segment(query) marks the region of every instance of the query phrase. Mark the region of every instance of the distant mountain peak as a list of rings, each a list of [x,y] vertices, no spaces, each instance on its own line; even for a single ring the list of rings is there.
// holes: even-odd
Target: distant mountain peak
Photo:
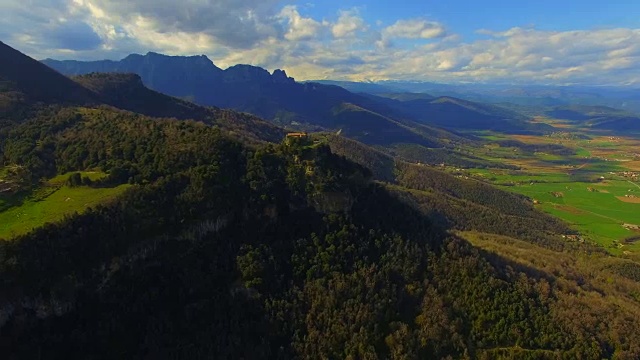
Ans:
[[[266,83],[270,82],[271,78],[271,74],[266,70],[262,68],[250,65],[244,64],[237,64],[226,69],[223,76],[225,82],[251,82],[256,81],[262,83]]]
[[[160,62],[167,65],[175,64],[177,66],[194,66],[207,67],[213,69],[213,71],[219,72],[223,70],[219,68],[205,55],[179,56],[169,55],[153,52],[148,52],[144,55],[138,54],[130,54],[120,61],[115,63],[126,63],[153,62]],[[47,63],[48,59],[43,62]]]
[[[237,70],[250,72],[263,73],[268,73],[268,71],[263,68],[256,66],[248,64],[237,64],[227,68],[227,72],[229,70]]]
[[[283,83],[291,83],[295,82],[295,79],[291,77],[288,77],[285,71],[286,70],[277,69],[273,71],[272,77],[274,81],[274,82]]]
[[[123,60],[133,59],[137,59],[142,58],[146,56],[150,56],[150,52],[149,52],[145,55],[134,53],[128,55],[124,58],[121,60],[125,61]],[[55,59],[51,59],[51,60],[56,61]],[[49,60],[48,58],[47,60]]]
[[[207,56],[203,54],[199,55],[186,55],[188,56],[180,55],[168,55],[151,51],[148,51],[144,56],[145,57],[171,58],[176,59],[205,59],[210,61],[210,60]],[[128,56],[135,55],[142,56],[144,55],[134,54],[132,54]]]
[[[280,69],[274,70],[271,75],[266,69],[251,65],[243,64],[239,64],[230,67],[224,71],[224,77],[227,82],[235,82],[239,81],[246,82],[251,82],[256,81],[263,84],[272,83],[295,83],[294,79],[287,76],[286,72]]]

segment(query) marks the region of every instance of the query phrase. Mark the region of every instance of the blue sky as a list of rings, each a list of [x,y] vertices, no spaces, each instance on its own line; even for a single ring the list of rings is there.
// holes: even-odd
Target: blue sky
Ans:
[[[315,1],[269,0],[1,0],[0,5],[0,39],[36,58],[79,59],[84,60],[119,59],[130,53],[160,52],[172,55],[206,54],[221,68],[245,62],[270,69],[282,68],[298,79],[391,80],[418,80],[448,82],[468,81],[510,83],[609,85],[640,85],[640,9],[640,1],[622,0],[598,1],[555,0],[519,1],[489,0],[406,1],[319,0]]]
[[[301,13],[320,18],[330,18],[335,15],[335,8],[359,8],[362,16],[372,23],[380,21],[388,25],[399,19],[422,17],[438,21],[452,29],[466,40],[478,39],[477,29],[489,29],[495,31],[504,31],[514,27],[533,27],[543,30],[556,30],[561,31],[619,27],[640,28],[640,1],[628,0],[613,0],[609,1],[595,0],[485,0],[481,1],[471,0],[423,1],[418,0],[378,1],[365,2],[356,0],[328,0],[311,3],[300,3]]]

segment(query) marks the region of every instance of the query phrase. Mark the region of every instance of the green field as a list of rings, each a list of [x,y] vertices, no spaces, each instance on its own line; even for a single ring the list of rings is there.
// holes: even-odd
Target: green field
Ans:
[[[524,171],[512,171],[485,169],[473,169],[468,172],[475,178],[492,183],[506,190],[522,194],[538,202],[537,207],[546,212],[567,221],[587,239],[598,243],[615,253],[624,253],[624,251],[640,252],[640,242],[619,245],[623,240],[633,236],[640,236],[640,232],[625,229],[622,224],[631,224],[640,225],[640,203],[625,202],[621,200],[626,195],[640,197],[640,189],[637,184],[618,178],[595,183],[575,180],[576,176],[572,176],[566,173],[535,173]]]
[[[616,137],[600,134],[592,134],[563,125],[559,131],[570,136],[541,136],[496,134],[484,132],[478,135],[494,143],[475,150],[478,156],[495,161],[500,161],[519,167],[519,170],[490,169],[471,169],[464,171],[465,175],[496,185],[506,190],[522,194],[536,201],[536,207],[567,222],[587,240],[598,243],[614,254],[640,254],[640,242],[624,241],[633,237],[640,237],[640,231],[624,228],[623,224],[640,225],[640,184],[620,175],[624,171],[638,171],[637,161],[631,161],[640,147],[640,140],[628,137]],[[561,155],[527,150],[514,147],[500,147],[498,141],[515,140],[529,145],[550,146],[560,146],[570,149],[573,153]]]
[[[468,171],[476,178],[494,183],[495,184],[507,184],[511,185],[516,184],[522,184],[534,182],[571,182],[570,175],[563,173],[537,173],[525,170],[512,170],[490,169],[472,169]]]
[[[618,180],[608,182],[604,185],[579,182],[537,183],[531,185],[519,185],[505,188],[528,196],[539,201],[539,207],[545,211],[567,221],[572,224],[588,239],[599,243],[606,247],[612,247],[615,241],[619,242],[626,238],[640,234],[624,228],[623,224],[635,224],[640,225],[640,203],[623,202],[617,196],[623,197],[630,194],[640,195],[640,189],[624,181]],[[640,244],[635,243],[613,248],[612,252],[620,252],[626,250],[640,250]],[[589,192],[588,188],[594,189]],[[555,197],[553,192],[559,197]]]
[[[72,188],[61,184],[68,178],[68,174],[56,177],[28,196],[20,195],[0,195],[0,210],[3,204],[12,206],[0,212],[0,239],[9,239],[28,232],[47,223],[52,223],[62,220],[66,215],[70,215],[76,212],[80,213],[91,207],[112,199],[126,190],[130,185],[123,185],[109,188],[80,186]],[[105,175],[98,173],[82,173],[96,180]]]

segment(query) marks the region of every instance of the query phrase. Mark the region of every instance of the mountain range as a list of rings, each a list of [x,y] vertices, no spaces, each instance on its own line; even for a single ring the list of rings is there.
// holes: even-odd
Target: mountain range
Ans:
[[[276,124],[310,130],[323,128],[335,131],[341,130],[344,134],[374,144],[387,144],[391,142],[415,142],[430,146],[438,146],[439,141],[426,134],[420,134],[386,115],[388,109],[366,98],[351,93],[339,87],[297,83],[283,71],[277,70],[271,74],[262,68],[245,65],[236,65],[222,71],[205,57],[178,57],[149,53],[145,55],[132,55],[118,62],[106,61],[91,62],[63,61],[44,60],[43,62],[66,75],[77,75],[105,71],[135,73],[139,75],[146,86],[169,95],[190,100],[205,106],[213,106],[251,113],[270,120]],[[358,120],[344,121],[351,115]]]
[[[453,129],[492,129],[515,132],[542,132],[550,130],[544,126],[528,124],[525,116],[494,106],[484,105],[450,97],[427,100],[423,97],[411,99],[384,97],[353,93],[335,85],[325,85],[312,82],[299,83],[288,77],[284,71],[276,70],[271,74],[262,68],[246,65],[238,65],[222,70],[204,56],[182,57],[149,53],[145,55],[131,55],[119,61],[100,61],[90,62],[43,60],[43,63],[67,75],[77,75],[95,72],[129,72],[139,74],[146,86],[173,96],[191,100],[199,104],[228,108],[251,113],[283,126],[313,129],[320,128],[336,131],[341,130],[345,134],[370,144],[389,145],[395,143],[421,143],[419,137],[424,137],[423,145],[433,146],[439,142],[416,128],[428,126],[446,127]],[[345,119],[352,116],[359,119],[357,127]]]
[[[250,114],[242,114],[213,107],[204,107],[151,90],[144,86],[139,76],[134,74],[114,73],[105,73],[80,76],[71,79],[14,50],[0,42],[0,50],[3,56],[0,60],[0,83],[5,84],[0,90],[0,113],[10,114],[20,108],[27,107],[34,103],[76,105],[95,105],[102,104],[151,116],[184,119],[196,119],[209,124],[215,124],[226,129],[242,129],[241,133],[255,140],[275,140],[281,138],[284,131]],[[14,121],[20,121],[19,117],[14,117]]]
[[[529,106],[558,106],[581,105],[591,106],[596,105],[617,108],[636,113],[640,113],[640,89],[622,86],[592,86],[570,85],[561,86],[555,85],[498,84],[477,82],[455,83],[443,83],[408,81],[393,81],[363,82],[320,80],[314,82],[340,86],[351,91],[376,94],[391,93],[427,93],[434,96],[445,96],[458,97],[477,102],[501,104],[506,103]]]
[[[271,121],[278,125],[295,129],[340,131],[344,134],[369,144],[386,146],[405,143],[417,143],[430,147],[443,146],[436,136],[431,136],[435,127],[457,130],[489,130],[526,134],[540,134],[554,131],[547,125],[529,123],[528,107],[547,107],[550,115],[555,108],[560,109],[573,106],[612,105],[622,108],[617,117],[595,119],[591,122],[595,128],[617,131],[637,130],[640,126],[637,116],[633,113],[636,93],[632,90],[579,87],[511,86],[506,85],[450,84],[395,82],[364,83],[337,81],[297,82],[282,70],[276,70],[271,73],[264,69],[248,65],[236,65],[223,70],[205,56],[168,56],[151,52],[145,55],[133,54],[119,61],[60,61],[45,59],[43,63],[68,76],[108,72],[137,74],[145,85],[159,92],[207,106],[213,106],[247,112]],[[510,110],[518,108],[510,104],[525,106],[523,112]],[[358,119],[354,121],[344,121],[350,118]]]

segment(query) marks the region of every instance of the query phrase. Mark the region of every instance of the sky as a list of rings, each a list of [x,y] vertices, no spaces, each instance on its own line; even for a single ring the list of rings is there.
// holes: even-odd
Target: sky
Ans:
[[[0,0],[0,40],[37,59],[118,60],[131,53],[157,52],[172,55],[206,55],[218,66],[224,68],[240,63],[260,66],[270,70],[281,68],[298,80],[323,79],[362,81],[394,80],[497,83],[611,85],[640,86],[640,2],[636,0],[482,0],[318,0],[312,1],[270,0]]]

